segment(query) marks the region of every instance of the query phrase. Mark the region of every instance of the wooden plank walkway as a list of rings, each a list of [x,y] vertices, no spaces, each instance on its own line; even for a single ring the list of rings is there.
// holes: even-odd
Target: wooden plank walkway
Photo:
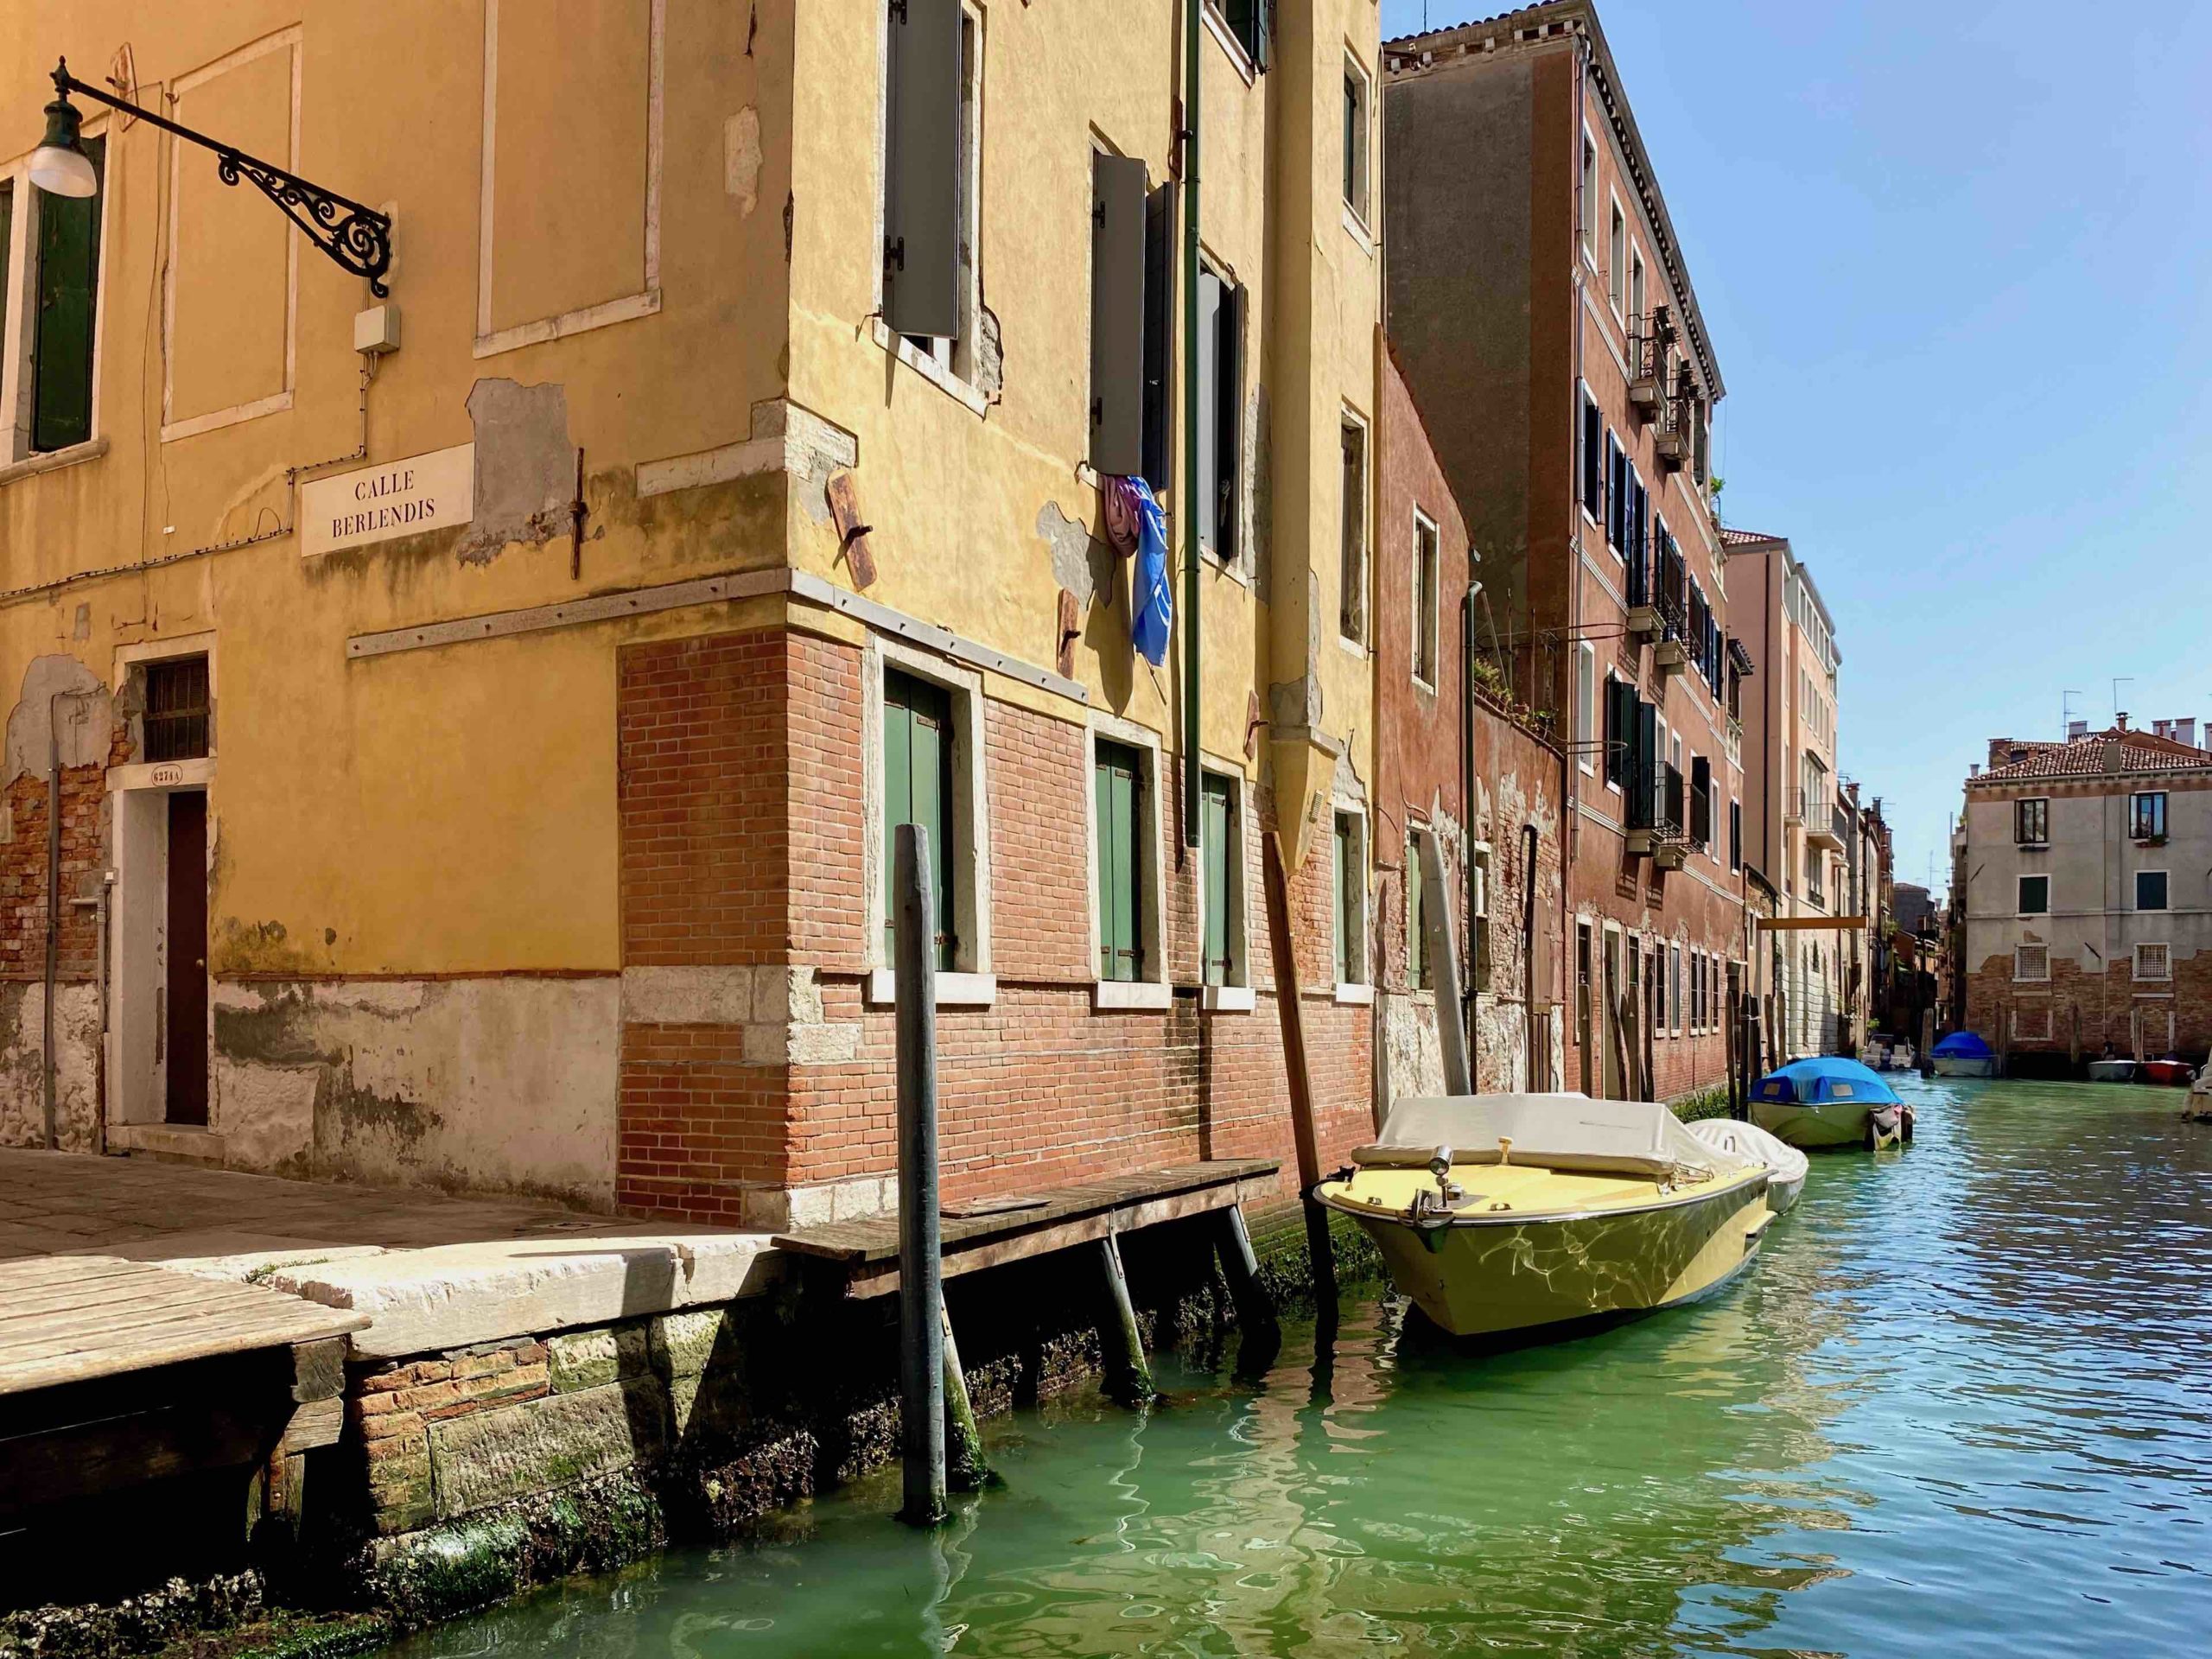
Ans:
[[[340,1338],[370,1323],[367,1315],[325,1306],[253,1284],[205,1279],[108,1256],[48,1256],[0,1263],[0,1396],[162,1366]]]
[[[1233,1206],[1269,1195],[1280,1163],[1271,1160],[1218,1160],[1116,1176],[1093,1182],[1036,1192],[987,1205],[947,1205],[942,1221],[943,1273],[947,1278],[1176,1219]],[[898,1288],[899,1222],[894,1213],[796,1230],[776,1236],[775,1246],[844,1268],[846,1294],[860,1298],[891,1294]],[[1018,1201],[1021,1208],[998,1207]]]

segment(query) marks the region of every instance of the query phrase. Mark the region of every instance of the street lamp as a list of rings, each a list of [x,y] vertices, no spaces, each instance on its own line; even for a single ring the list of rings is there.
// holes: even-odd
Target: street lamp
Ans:
[[[77,92],[213,151],[218,158],[218,176],[229,186],[248,178],[335,263],[368,281],[372,294],[382,299],[390,293],[384,278],[391,261],[391,217],[229,145],[76,79],[68,73],[65,57],[52,75],[57,96],[45,109],[48,128],[41,145],[31,156],[28,170],[31,181],[41,189],[63,197],[90,198],[98,189],[98,175],[80,143],[81,116],[68,95]]]

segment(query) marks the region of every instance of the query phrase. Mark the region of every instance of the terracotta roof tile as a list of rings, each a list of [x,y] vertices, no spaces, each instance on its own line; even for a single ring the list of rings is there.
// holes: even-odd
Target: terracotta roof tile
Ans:
[[[2212,771],[2212,753],[2147,733],[2113,729],[2063,742],[2023,742],[2011,747],[2025,752],[2020,759],[1987,770],[1968,780],[1970,785],[2035,779],[2185,771]]]

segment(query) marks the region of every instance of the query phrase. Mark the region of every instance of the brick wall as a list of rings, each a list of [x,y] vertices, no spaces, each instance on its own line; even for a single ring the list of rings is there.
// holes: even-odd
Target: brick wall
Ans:
[[[895,1015],[865,1001],[867,858],[860,649],[810,635],[769,631],[657,644],[624,652],[619,683],[625,969],[752,973],[753,1012],[675,1021],[626,1017],[621,1068],[619,1201],[625,1208],[712,1223],[757,1217],[760,1189],[871,1180],[895,1170]],[[969,1196],[1211,1157],[1290,1155],[1286,1084],[1268,944],[1259,842],[1273,806],[1255,790],[1246,849],[1249,975],[1261,991],[1253,1012],[1201,1012],[1198,997],[1196,865],[1182,850],[1172,756],[1164,764],[1160,849],[1173,1006],[1162,1011],[1094,1012],[1084,730],[1081,726],[986,697],[982,749],[990,824],[993,1007],[938,1010],[944,1184],[950,1196]],[[1294,880],[1294,920],[1324,1148],[1336,1160],[1372,1132],[1368,1009],[1334,1002],[1330,861],[1325,839]],[[779,1052],[763,1050],[760,1007],[772,967],[792,1037]]]
[[[2141,1006],[2151,1016],[2141,1033],[2142,1058],[2161,1058],[2166,1050],[2167,1010],[2172,1010],[2173,1048],[2198,1065],[2212,1052],[2212,952],[2172,961],[2171,980],[2134,982],[2131,958],[2120,956],[2101,973],[2086,972],[2077,962],[2053,957],[2048,982],[2014,982],[2014,957],[2008,951],[1989,957],[1966,974],[1967,1027],[1983,1036],[1994,1050],[2064,1056],[2072,1052],[2078,1013],[2080,1052],[2083,1058],[2097,1058],[2108,1040],[2120,1058],[2133,1058],[2133,1010]],[[2037,1013],[2049,1009],[2049,1037],[2024,1034],[2044,1029]]]
[[[48,879],[48,779],[42,771],[26,771],[7,785],[3,792],[6,835],[0,842],[0,979],[38,980],[43,977]],[[62,910],[58,961],[64,979],[87,979],[98,971],[97,910],[69,902],[77,895],[93,893],[106,863],[107,798],[105,766],[130,760],[127,728],[118,727],[109,760],[103,765],[63,767],[60,780]]]

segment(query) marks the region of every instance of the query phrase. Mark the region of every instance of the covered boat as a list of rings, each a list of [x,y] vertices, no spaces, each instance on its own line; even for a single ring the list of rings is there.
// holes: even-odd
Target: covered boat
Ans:
[[[1885,1080],[1859,1062],[1840,1058],[1821,1057],[1796,1060],[1762,1078],[1751,1090],[1751,1121],[1793,1147],[1809,1148],[1861,1146],[1874,1148],[1911,1138],[1912,1113]]]
[[[1745,1159],[1764,1162],[1769,1169],[1768,1207],[1777,1217],[1791,1209],[1801,1194],[1809,1166],[1805,1154],[1755,1124],[1730,1118],[1709,1118],[1688,1124],[1691,1134],[1711,1147]]]
[[[1770,1178],[1765,1163],[1700,1141],[1664,1105],[1559,1094],[1412,1098],[1394,1105],[1376,1144],[1358,1149],[1351,1166],[1319,1186],[1319,1201],[1355,1218],[1378,1245],[1395,1285],[1444,1331],[1464,1337],[1517,1332],[1674,1306],[1715,1289],[1748,1263],[1772,1217],[1764,1198]]]
[[[1958,1032],[1944,1038],[1936,1045],[1929,1056],[1936,1076],[1956,1077],[1990,1077],[1995,1075],[1996,1057],[1986,1041],[1975,1033]]]

